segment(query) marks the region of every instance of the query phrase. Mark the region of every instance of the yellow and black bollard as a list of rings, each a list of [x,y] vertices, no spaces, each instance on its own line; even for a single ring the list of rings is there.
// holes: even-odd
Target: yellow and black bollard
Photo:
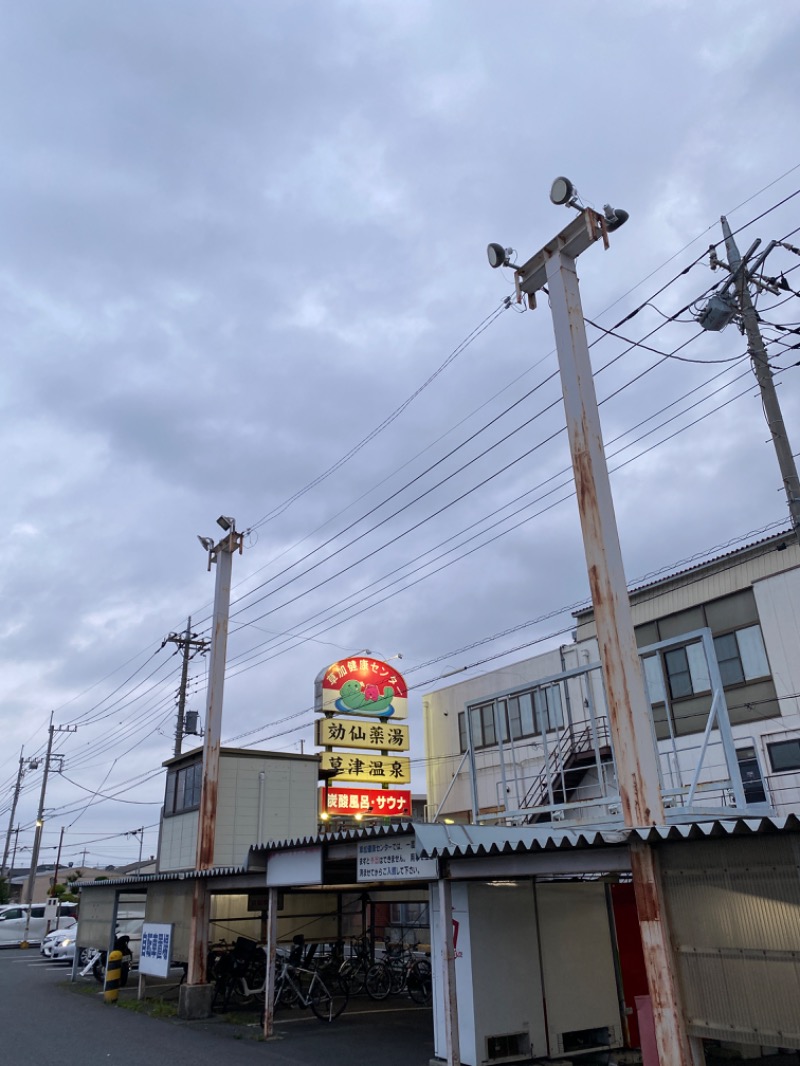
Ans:
[[[107,963],[103,996],[105,1004],[116,1004],[118,999],[121,976],[122,952],[118,950],[114,950],[109,954]]]

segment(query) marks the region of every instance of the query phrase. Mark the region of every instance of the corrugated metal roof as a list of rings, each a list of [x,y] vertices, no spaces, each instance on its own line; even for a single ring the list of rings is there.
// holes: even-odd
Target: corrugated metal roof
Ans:
[[[380,837],[414,835],[417,852],[424,858],[445,857],[459,858],[493,855],[622,846],[635,839],[650,843],[742,835],[800,832],[800,814],[791,813],[787,815],[701,821],[637,828],[555,828],[551,825],[531,826],[501,826],[404,822],[360,828],[253,845],[249,854],[265,853]],[[89,888],[114,887],[193,879],[241,875],[255,872],[247,866],[228,866],[199,871],[192,870],[124,877],[99,881],[76,882],[76,887]]]
[[[623,845],[636,838],[649,843],[666,841],[763,833],[800,832],[800,816],[790,814],[782,817],[742,818],[637,828],[579,829],[555,829],[551,826],[526,826],[516,827],[473,825],[413,824],[417,849],[421,857],[462,857],[615,846]]]
[[[722,561],[738,555],[745,555],[753,549],[774,541],[778,543],[788,537],[792,537],[792,532],[790,528],[769,535],[725,552],[704,559],[690,566],[657,576],[652,580],[633,585],[629,589],[629,596],[633,602],[637,594],[663,584],[666,585],[670,582],[685,575],[691,574]],[[573,612],[573,616],[577,619],[592,613],[594,608],[590,602]]]
[[[294,848],[315,846],[326,843],[348,842],[371,837],[378,837],[404,835],[409,835],[415,831],[417,823],[405,822],[395,822],[393,823],[329,832],[298,838],[267,842],[263,844],[251,845],[250,854],[288,850]]]
[[[128,875],[123,877],[86,881],[75,881],[75,887],[82,888],[99,888],[133,884],[142,885],[153,883],[225,876],[243,874],[248,872],[246,866],[230,866],[228,867],[216,867],[200,871],[190,870],[138,875]]]

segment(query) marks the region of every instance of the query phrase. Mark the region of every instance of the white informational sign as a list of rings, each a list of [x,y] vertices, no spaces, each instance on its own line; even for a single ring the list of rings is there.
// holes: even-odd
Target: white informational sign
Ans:
[[[420,859],[415,850],[415,842],[413,836],[397,839],[379,839],[357,842],[357,881],[391,881],[422,880],[429,881],[438,879],[438,859]]]
[[[167,977],[169,972],[173,934],[173,924],[145,923],[142,928],[141,954],[139,965],[139,973],[160,977]]]

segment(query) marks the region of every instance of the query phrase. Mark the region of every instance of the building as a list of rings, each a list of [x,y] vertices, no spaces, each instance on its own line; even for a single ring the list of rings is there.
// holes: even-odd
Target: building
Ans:
[[[718,816],[720,807],[744,807],[755,813],[788,813],[800,803],[800,548],[791,534],[777,534],[638,587],[629,594],[651,708],[666,808],[696,817]],[[577,611],[573,641],[549,652],[433,692],[424,697],[429,817],[463,822],[476,820],[607,822],[618,816],[618,801],[592,608]]]
[[[319,756],[227,748],[220,749],[214,865],[231,866],[244,863],[251,845],[274,839],[298,838],[315,834],[318,821],[317,792]],[[196,861],[203,750],[199,748],[166,761],[165,799],[159,837],[157,872],[193,869]]]

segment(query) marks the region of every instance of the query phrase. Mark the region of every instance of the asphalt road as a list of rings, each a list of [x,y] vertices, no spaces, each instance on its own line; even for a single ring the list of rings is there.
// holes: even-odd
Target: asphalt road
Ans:
[[[277,1066],[351,1066],[378,1061],[383,1066],[427,1066],[434,1053],[430,1010],[386,1007],[353,1000],[345,1013],[331,1025],[323,1025],[307,1012],[294,1012],[278,1021],[276,1038],[266,1042],[258,1038],[258,1028],[229,1025],[223,1017],[197,1023],[151,1017],[119,1007],[108,1007],[94,990],[100,988],[92,980],[93,994],[82,994],[69,986],[69,967],[43,960],[37,950],[0,950],[0,1060],[4,1066],[60,1066],[69,1061],[85,1066],[172,1066],[183,1061],[196,1066],[244,1066],[257,1062]]]

